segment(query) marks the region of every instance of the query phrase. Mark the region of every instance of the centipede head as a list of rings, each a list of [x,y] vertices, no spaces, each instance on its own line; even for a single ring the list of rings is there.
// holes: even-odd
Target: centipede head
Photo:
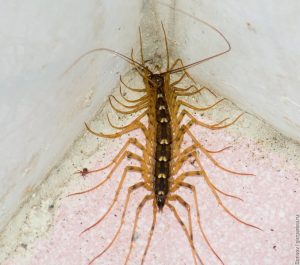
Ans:
[[[158,74],[154,74],[153,73],[149,74],[149,77],[148,77],[151,82],[154,88],[155,87],[161,87],[159,88],[163,87],[164,83],[164,79],[163,75]]]

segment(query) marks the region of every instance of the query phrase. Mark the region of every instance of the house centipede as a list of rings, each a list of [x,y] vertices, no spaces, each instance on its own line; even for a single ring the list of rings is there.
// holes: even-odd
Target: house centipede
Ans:
[[[140,264],[144,264],[152,239],[156,223],[157,212],[162,212],[164,207],[168,207],[181,227],[189,243],[195,265],[200,264],[206,264],[198,253],[194,244],[192,218],[190,204],[182,197],[175,193],[181,189],[189,189],[193,196],[198,226],[206,244],[221,264],[225,264],[206,236],[201,220],[197,191],[194,185],[185,180],[190,177],[202,177],[218,203],[224,211],[236,221],[252,228],[261,229],[256,226],[242,220],[230,211],[223,203],[220,194],[234,199],[243,200],[238,197],[227,193],[216,187],[208,175],[198,154],[197,150],[204,154],[215,166],[224,171],[232,174],[248,176],[252,174],[235,171],[224,167],[212,156],[229,148],[227,147],[214,151],[206,149],[193,134],[191,130],[191,126],[200,126],[210,130],[218,130],[227,128],[239,120],[242,114],[228,123],[226,118],[214,124],[208,124],[194,117],[187,109],[195,111],[207,111],[221,103],[224,99],[219,100],[210,106],[197,107],[181,99],[182,96],[191,96],[206,91],[215,95],[206,87],[197,88],[194,84],[184,89],[177,86],[185,77],[195,82],[186,70],[199,64],[225,54],[231,50],[230,43],[222,33],[212,25],[200,20],[204,24],[218,33],[224,39],[228,46],[226,50],[209,57],[184,66],[182,59],[176,59],[171,65],[166,32],[162,23],[166,54],[166,70],[157,74],[149,69],[144,60],[142,34],[139,30],[141,62],[134,59],[132,50],[130,58],[111,49],[100,48],[89,51],[78,58],[71,67],[88,54],[100,51],[108,52],[118,56],[130,63],[143,80],[144,88],[131,88],[120,79],[121,84],[134,93],[143,94],[137,99],[129,99],[123,95],[120,87],[121,101],[114,96],[109,96],[109,104],[115,112],[126,115],[142,111],[142,113],[126,126],[115,126],[107,116],[109,123],[118,132],[110,134],[95,131],[85,124],[88,131],[96,136],[110,139],[117,138],[136,130],[141,130],[147,142],[143,145],[138,138],[129,138],[111,162],[107,165],[98,169],[90,170],[85,168],[77,173],[84,175],[99,172],[112,166],[112,168],[106,178],[93,187],[83,191],[71,194],[69,196],[79,195],[91,192],[95,190],[111,179],[114,173],[124,159],[128,157],[138,162],[141,166],[126,166],[123,172],[112,202],[104,214],[97,221],[82,232],[87,232],[100,223],[110,213],[118,199],[119,194],[129,172],[136,172],[140,174],[141,180],[128,188],[120,223],[116,232],[110,242],[99,254],[92,258],[88,264],[91,265],[107,251],[117,239],[122,229],[131,195],[135,190],[142,189],[148,192],[139,203],[135,213],[130,244],[124,264],[128,264],[133,247],[134,237],[141,211],[145,204],[152,202],[152,222]],[[187,214],[188,226],[184,223],[172,202],[177,202],[184,208]],[[179,173],[182,167],[190,158],[194,159],[196,170]],[[193,141],[191,145],[181,150],[184,136],[188,136]],[[131,144],[141,151],[143,155],[139,155],[127,150]],[[180,77],[172,83],[171,75],[181,73]],[[115,106],[116,103],[127,110],[122,110]],[[147,119],[148,127],[141,121]],[[185,117],[189,119],[188,123],[183,123]]]

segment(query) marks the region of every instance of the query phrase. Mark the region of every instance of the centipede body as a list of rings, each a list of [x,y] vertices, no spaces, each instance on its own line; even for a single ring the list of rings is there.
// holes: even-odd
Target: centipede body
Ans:
[[[217,188],[211,180],[197,152],[202,152],[215,166],[224,171],[232,174],[250,176],[250,173],[239,172],[223,167],[212,155],[226,150],[228,147],[215,151],[207,150],[193,134],[190,128],[194,126],[200,126],[212,130],[219,130],[229,127],[237,121],[241,115],[234,118],[229,122],[225,119],[214,124],[208,124],[194,117],[188,110],[199,111],[207,111],[222,103],[223,98],[208,106],[197,107],[185,101],[181,97],[186,97],[206,91],[214,94],[206,87],[198,88],[194,85],[184,88],[178,86],[184,78],[192,79],[186,70],[200,63],[224,54],[230,50],[230,45],[226,38],[217,30],[213,26],[209,26],[218,32],[228,44],[228,49],[217,54],[190,64],[184,65],[181,59],[176,59],[170,66],[167,39],[163,25],[166,53],[166,70],[158,73],[152,72],[146,64],[144,59],[142,37],[140,32],[140,42],[141,58],[140,62],[133,58],[133,52],[130,57],[109,49],[103,48],[92,50],[82,56],[87,56],[90,52],[103,51],[115,54],[130,63],[143,80],[144,88],[132,88],[124,83],[121,78],[121,83],[129,90],[142,95],[136,99],[129,99],[120,93],[121,101],[113,96],[109,97],[109,104],[115,112],[121,115],[126,115],[141,112],[132,122],[124,126],[116,126],[109,120],[110,125],[118,131],[110,134],[95,131],[86,124],[87,130],[96,136],[111,139],[119,137],[135,130],[142,130],[146,140],[144,145],[138,138],[129,138],[112,161],[107,166],[97,169],[84,169],[78,173],[84,175],[99,172],[107,168],[112,167],[106,178],[90,189],[72,194],[77,195],[88,193],[98,188],[113,177],[114,173],[126,156],[138,162],[140,166],[126,166],[121,177],[112,203],[103,216],[83,231],[83,233],[90,230],[100,223],[111,211],[115,205],[127,176],[131,172],[138,172],[142,179],[128,188],[120,224],[114,236],[105,249],[90,260],[89,265],[100,259],[103,254],[108,251],[117,239],[123,226],[129,202],[134,191],[141,189],[145,190],[145,195],[138,205],[133,223],[133,227],[129,249],[124,264],[129,264],[131,254],[134,244],[134,237],[142,209],[147,203],[152,202],[153,209],[152,222],[144,252],[141,259],[141,264],[144,264],[151,242],[155,228],[158,211],[162,212],[165,205],[170,210],[181,227],[189,243],[195,265],[200,264],[207,265],[199,255],[194,243],[192,218],[190,204],[184,198],[177,194],[178,190],[187,189],[192,193],[197,217],[197,224],[205,243],[221,264],[225,263],[211,244],[206,235],[201,221],[196,188],[186,180],[190,177],[202,177],[217,202],[224,211],[236,221],[252,228],[259,228],[242,220],[230,211],[222,202],[220,194],[231,198],[240,199]],[[180,173],[180,169],[192,157],[197,169]],[[187,214],[187,225],[180,217],[173,202],[179,203],[185,210]],[[142,156],[127,150],[131,144],[141,151]],[[182,146],[185,135],[191,139],[191,144],[186,147]],[[180,74],[176,81],[171,81],[171,75]],[[142,122],[143,118],[147,120],[147,126]],[[184,123],[186,117],[189,121]]]

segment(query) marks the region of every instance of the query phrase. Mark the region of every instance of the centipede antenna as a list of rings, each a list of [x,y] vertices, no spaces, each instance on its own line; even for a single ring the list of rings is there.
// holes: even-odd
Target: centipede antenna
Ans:
[[[164,36],[165,46],[166,50],[167,64],[167,70],[166,72],[170,71],[169,70],[169,66],[170,68],[169,63],[170,65],[169,60],[169,51],[167,38],[165,29],[162,21],[161,20],[161,25],[163,30]]]
[[[141,60],[143,66],[145,63],[144,58],[143,43],[142,39],[142,35],[140,27],[139,28],[139,34],[140,42]]]
[[[84,58],[89,55],[96,52],[100,52],[104,51],[110,53],[111,53],[121,58],[129,63],[133,65],[138,65],[139,67],[147,72],[149,71],[148,69],[141,64],[126,56],[116,51],[106,48],[95,48],[97,49],[93,49],[87,52],[82,55],[71,64],[63,74],[64,75],[68,73],[72,68]]]
[[[172,74],[177,73],[195,66],[212,59],[218,57],[231,51],[231,46],[229,41],[222,32],[212,25],[203,20],[200,19],[180,9],[176,8],[176,9],[173,7],[164,3],[159,2],[159,4],[160,4],[180,13],[184,14],[191,17],[196,20],[200,22],[217,32],[224,40],[228,46],[229,47],[225,50],[221,52],[203,59],[197,61],[193,63],[185,65],[185,66],[169,71],[167,71],[160,74],[163,74],[168,73]]]

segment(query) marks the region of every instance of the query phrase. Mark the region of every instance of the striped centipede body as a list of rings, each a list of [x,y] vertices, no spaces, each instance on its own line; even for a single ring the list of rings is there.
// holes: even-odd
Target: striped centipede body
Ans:
[[[206,90],[213,94],[207,87],[198,88],[194,85],[184,88],[177,87],[184,78],[192,79],[186,70],[201,63],[231,51],[230,43],[219,30],[204,21],[203,23],[221,35],[228,45],[227,49],[217,54],[188,65],[184,65],[181,59],[177,59],[170,65],[170,61],[166,33],[162,24],[166,50],[166,71],[155,73],[149,69],[144,60],[142,36],[140,31],[141,62],[136,61],[133,57],[133,53],[128,57],[112,50],[103,48],[92,50],[80,57],[75,63],[88,54],[98,51],[104,51],[115,54],[130,63],[143,80],[144,88],[131,88],[120,79],[123,85],[135,93],[142,94],[138,99],[127,99],[120,90],[121,101],[114,96],[109,96],[109,103],[116,112],[122,114],[131,114],[142,111],[130,124],[120,127],[115,125],[108,119],[112,127],[118,130],[115,134],[105,134],[101,132],[96,132],[86,125],[88,131],[97,136],[111,139],[116,138],[135,130],[142,130],[146,140],[144,145],[138,138],[129,138],[108,166],[93,170],[84,169],[78,172],[84,175],[99,172],[107,168],[112,167],[108,175],[98,184],[87,190],[71,194],[70,196],[88,193],[98,188],[113,177],[115,171],[126,157],[137,161],[140,166],[126,166],[119,182],[113,201],[103,216],[82,232],[87,232],[98,224],[110,213],[118,199],[120,192],[129,172],[139,172],[141,180],[128,188],[122,215],[117,231],[105,249],[91,260],[88,264],[92,264],[104,254],[113,244],[117,239],[122,229],[129,202],[133,192],[142,188],[146,194],[137,206],[134,220],[130,246],[124,264],[128,264],[133,247],[134,237],[141,211],[145,204],[151,202],[153,207],[152,225],[148,234],[147,243],[140,264],[144,264],[152,239],[156,223],[157,213],[162,211],[164,207],[168,207],[183,230],[188,240],[192,253],[194,264],[206,264],[199,254],[194,244],[192,217],[190,204],[181,196],[177,194],[178,189],[189,189],[193,196],[197,220],[197,224],[206,244],[222,265],[224,262],[208,240],[201,221],[196,187],[188,182],[187,177],[202,177],[212,193],[217,202],[227,214],[237,221],[247,226],[259,229],[258,227],[241,220],[224,205],[220,197],[222,195],[241,200],[240,198],[224,192],[216,187],[211,180],[199,156],[198,151],[205,155],[215,166],[228,173],[240,175],[253,175],[246,173],[238,172],[225,168],[212,155],[221,152],[229,147],[215,151],[207,150],[194,135],[190,129],[193,126],[201,126],[209,130],[218,130],[226,128],[235,123],[241,115],[229,122],[225,119],[215,124],[208,124],[198,119],[190,113],[188,109],[195,111],[206,111],[221,103],[222,99],[209,106],[197,107],[185,101],[180,97],[194,95]],[[175,207],[173,202],[177,202],[186,210],[188,223],[186,226]],[[180,172],[181,168],[190,158],[194,159],[196,170]],[[141,151],[142,156],[127,150],[131,144]],[[187,135],[191,140],[191,144],[183,149],[183,139]],[[171,82],[171,74],[179,75],[177,80]],[[116,107],[116,102],[123,110]],[[188,123],[183,122],[187,117]],[[146,124],[141,120],[147,120]]]

